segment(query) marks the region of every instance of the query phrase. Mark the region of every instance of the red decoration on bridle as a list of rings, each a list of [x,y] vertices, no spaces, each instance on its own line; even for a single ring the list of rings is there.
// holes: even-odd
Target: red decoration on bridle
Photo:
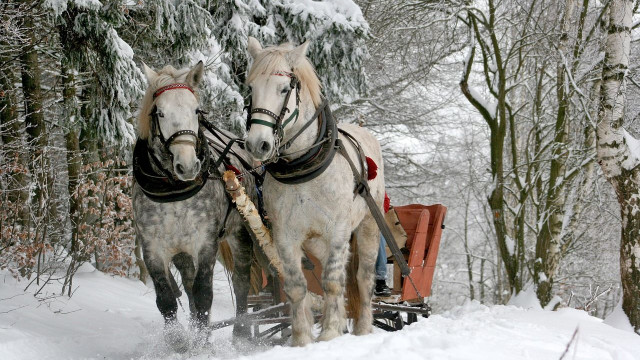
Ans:
[[[180,89],[185,89],[191,91],[195,95],[195,91],[190,87],[186,84],[179,83],[175,83],[159,88],[153,95],[154,99],[161,95],[164,92],[169,90]]]
[[[271,74],[272,75],[281,76],[285,76],[291,78],[295,77],[294,73],[293,72],[277,71],[276,71]]]

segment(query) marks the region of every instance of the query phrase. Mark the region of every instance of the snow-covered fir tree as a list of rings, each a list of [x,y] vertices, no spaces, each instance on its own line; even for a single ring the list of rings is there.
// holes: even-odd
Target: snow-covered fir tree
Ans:
[[[82,73],[82,95],[85,107],[81,125],[85,131],[92,133],[98,138],[109,143],[120,142],[131,145],[135,139],[135,133],[131,120],[133,111],[132,106],[142,94],[144,81],[142,74],[134,60],[134,52],[130,45],[121,38],[117,30],[128,21],[124,15],[125,3],[121,1],[112,1],[103,5],[97,1],[61,1],[49,0],[43,5],[52,11],[55,23],[65,28],[67,32],[62,44],[65,53],[63,57],[69,67]]]

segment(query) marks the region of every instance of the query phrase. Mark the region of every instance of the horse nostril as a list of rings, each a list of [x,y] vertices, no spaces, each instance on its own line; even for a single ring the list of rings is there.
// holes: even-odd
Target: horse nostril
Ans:
[[[177,164],[176,167],[176,173],[179,175],[184,175],[185,173],[184,167],[180,164]]]
[[[268,142],[264,141],[261,144],[260,148],[263,153],[265,153],[269,151],[271,146],[270,145]]]

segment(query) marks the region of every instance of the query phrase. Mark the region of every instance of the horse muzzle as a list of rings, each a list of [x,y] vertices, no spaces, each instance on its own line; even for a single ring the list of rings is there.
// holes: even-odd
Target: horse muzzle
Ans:
[[[174,172],[177,178],[182,181],[189,181],[193,180],[197,177],[200,172],[201,168],[201,161],[197,157],[194,150],[190,147],[188,153],[193,152],[192,154],[185,154],[179,153],[174,155],[173,168]]]
[[[272,143],[261,138],[257,139],[252,139],[248,138],[245,142],[246,149],[254,159],[259,161],[263,161],[269,158],[272,154],[274,149]]]

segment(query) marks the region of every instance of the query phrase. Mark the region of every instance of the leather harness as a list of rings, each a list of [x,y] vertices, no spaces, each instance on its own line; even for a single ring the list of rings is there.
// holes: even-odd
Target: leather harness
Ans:
[[[247,131],[252,124],[264,125],[273,128],[277,151],[275,156],[279,157],[277,161],[266,166],[266,170],[278,181],[288,184],[297,184],[312,180],[326,170],[332,161],[337,150],[348,162],[354,176],[355,185],[354,196],[358,194],[364,198],[396,261],[403,276],[409,279],[419,297],[422,297],[410,276],[410,270],[381,212],[371,194],[366,173],[366,157],[360,143],[350,134],[344,130],[337,128],[326,100],[321,105],[307,123],[283,145],[279,145],[284,136],[284,127],[295,117],[294,123],[298,119],[299,93],[299,81],[293,72],[286,72],[278,71],[271,75],[286,76],[291,78],[291,86],[285,98],[284,104],[279,115],[267,109],[257,108],[252,109],[250,103],[248,107]],[[319,135],[314,143],[304,155],[291,161],[287,161],[279,156],[281,151],[288,149],[295,139],[311,125],[317,118],[319,122]],[[361,171],[360,172],[348,154],[343,142],[338,136],[338,131],[347,139],[357,151]],[[296,92],[296,108],[292,114],[287,120],[283,121],[285,114],[290,111],[286,106],[294,88]],[[261,113],[273,117],[276,123],[250,118],[253,113]]]

